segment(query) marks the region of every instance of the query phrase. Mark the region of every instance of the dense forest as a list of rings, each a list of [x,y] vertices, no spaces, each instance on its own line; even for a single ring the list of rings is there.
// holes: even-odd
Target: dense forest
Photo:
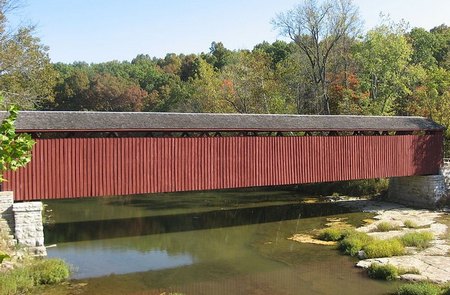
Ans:
[[[422,28],[410,28],[404,23],[395,23],[383,17],[379,25],[366,32],[362,31],[361,21],[357,9],[350,0],[327,2],[308,0],[288,11],[274,16],[273,25],[283,38],[272,43],[262,42],[250,50],[231,50],[220,42],[212,42],[209,51],[198,54],[167,54],[163,59],[140,53],[132,61],[114,61],[91,64],[83,62],[67,63],[51,63],[46,46],[35,36],[33,27],[20,27],[12,32],[8,27],[7,15],[11,8],[10,1],[0,0],[0,88],[8,103],[17,103],[24,109],[53,110],[182,112],[223,112],[258,113],[395,115],[411,115],[426,116],[446,126],[450,126],[450,34],[450,27],[445,24],[438,24],[429,31]]]

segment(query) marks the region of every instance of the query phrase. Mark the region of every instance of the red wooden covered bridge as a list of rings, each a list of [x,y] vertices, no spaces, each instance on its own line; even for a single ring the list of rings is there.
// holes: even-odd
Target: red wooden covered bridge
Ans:
[[[3,184],[3,190],[13,190],[17,201],[117,195],[280,185],[401,176],[437,174],[442,161],[443,139],[443,127],[429,120],[418,117],[332,116],[270,115],[149,113],[74,112],[20,112],[17,124],[17,132],[30,132],[36,141],[32,154],[32,161],[27,167],[4,174],[8,181]],[[0,113],[0,119],[7,114]]]

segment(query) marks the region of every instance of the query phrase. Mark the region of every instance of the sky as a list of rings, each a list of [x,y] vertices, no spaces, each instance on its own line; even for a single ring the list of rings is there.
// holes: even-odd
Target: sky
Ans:
[[[272,26],[271,21],[277,14],[289,10],[303,0],[124,0],[22,0],[23,5],[10,16],[12,27],[21,24],[36,24],[36,36],[40,38],[42,43],[49,47],[49,55],[52,61],[70,63],[76,61],[95,62],[131,60],[138,54],[147,54],[151,56],[163,57],[168,53],[193,53],[208,52],[212,41],[221,42],[229,49],[251,49],[255,45],[264,41],[272,42],[278,39],[284,39]],[[403,19],[409,23],[411,27],[422,27],[428,30],[443,23],[450,25],[450,0],[354,0],[353,2],[359,9],[361,18],[364,22],[364,29],[367,30],[379,24],[380,11],[390,16],[392,20],[397,22]]]

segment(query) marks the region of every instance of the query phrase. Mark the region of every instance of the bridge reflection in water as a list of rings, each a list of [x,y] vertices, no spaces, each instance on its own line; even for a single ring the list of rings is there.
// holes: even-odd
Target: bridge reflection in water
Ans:
[[[345,288],[348,294],[360,294],[362,286],[371,290],[366,294],[381,294],[393,290],[396,286],[367,279],[361,275],[363,271],[353,267],[354,260],[327,247],[303,244],[287,240],[295,233],[307,233],[324,226],[328,218],[343,217],[351,224],[358,225],[371,214],[363,213],[349,213],[348,209],[333,202],[323,202],[319,199],[304,198],[292,191],[226,191],[222,192],[183,193],[145,196],[127,196],[106,198],[58,201],[48,201],[48,208],[53,217],[49,217],[52,224],[46,226],[47,236],[56,247],[48,249],[50,257],[62,257],[77,268],[74,277],[88,284],[79,290],[81,294],[160,294],[164,292],[177,292],[185,294],[263,294],[327,294],[335,288]],[[113,216],[122,216],[117,221]],[[320,203],[306,203],[315,200]]]

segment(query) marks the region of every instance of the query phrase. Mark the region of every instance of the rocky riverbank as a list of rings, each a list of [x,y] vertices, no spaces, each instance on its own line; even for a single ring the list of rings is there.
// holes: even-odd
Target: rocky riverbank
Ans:
[[[358,267],[368,268],[373,263],[386,264],[390,264],[402,269],[416,269],[419,274],[405,274],[400,276],[401,279],[415,281],[429,281],[437,283],[445,283],[450,282],[450,244],[448,238],[448,225],[446,224],[450,219],[449,213],[409,208],[400,205],[382,202],[373,202],[362,208],[365,212],[373,212],[377,214],[374,218],[374,222],[361,227],[356,230],[364,232],[373,237],[384,240],[402,236],[408,233],[415,232],[431,232],[433,236],[430,246],[424,249],[420,249],[412,247],[407,248],[407,255],[383,258],[366,259],[360,260],[357,264]],[[393,225],[396,229],[391,231],[381,232],[377,230],[379,224],[386,222]],[[415,225],[411,227],[406,225]]]
[[[370,212],[376,214],[372,219],[366,220],[366,224],[355,229],[358,231],[366,233],[370,236],[381,240],[385,240],[395,238],[399,238],[409,233],[427,232],[432,233],[433,239],[430,241],[429,246],[423,249],[416,247],[406,247],[406,255],[392,257],[365,259],[363,250],[359,255],[361,260],[355,265],[359,267],[367,268],[373,263],[386,264],[390,264],[403,269],[412,269],[416,270],[417,274],[405,274],[400,276],[401,279],[412,281],[429,281],[437,283],[446,283],[450,282],[450,233],[449,235],[450,215],[446,212],[439,212],[420,209],[415,209],[392,203],[378,201],[364,200],[347,200],[341,201],[342,205],[350,208],[355,211]],[[311,243],[315,243],[314,239],[308,240],[305,235],[295,235],[291,239],[301,242]],[[384,229],[388,224],[390,228]]]

